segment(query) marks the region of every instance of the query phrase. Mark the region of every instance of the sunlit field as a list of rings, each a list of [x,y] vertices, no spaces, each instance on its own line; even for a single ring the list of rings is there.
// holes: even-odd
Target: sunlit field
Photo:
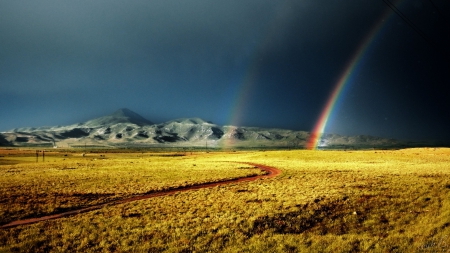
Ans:
[[[117,205],[111,204],[100,209],[78,215],[0,230],[0,252],[220,252],[446,252],[450,250],[450,149],[438,148],[387,150],[355,151],[311,151],[307,150],[251,152],[211,152],[175,153],[137,152],[117,153],[107,150],[85,153],[70,151],[46,152],[44,162],[41,154],[36,160],[35,150],[0,149],[0,226],[16,220],[53,214],[133,196],[190,185],[261,174],[261,170],[237,162],[251,162],[273,166],[283,171],[278,177],[189,191]]]

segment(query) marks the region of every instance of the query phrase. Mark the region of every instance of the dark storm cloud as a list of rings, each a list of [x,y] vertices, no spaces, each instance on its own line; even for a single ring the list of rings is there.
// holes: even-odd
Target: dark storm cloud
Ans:
[[[161,84],[179,86],[176,82],[190,78],[189,74],[195,77],[205,75],[213,71],[219,72],[224,71],[234,66],[238,68],[245,64],[255,42],[261,34],[271,10],[272,4],[263,4],[256,8],[251,4],[241,4],[237,9],[235,4],[212,4],[206,1],[170,1],[158,2],[136,1],[130,2],[90,1],[32,1],[27,4],[15,2],[3,3],[1,28],[2,34],[1,67],[9,73],[4,81],[15,84],[2,86],[10,92],[35,92],[44,91],[57,93],[62,90],[72,91],[74,89],[106,85],[113,79],[147,77]],[[140,87],[144,85],[141,81],[126,84]],[[201,82],[192,82],[191,85],[205,85]]]
[[[298,43],[322,43],[331,47],[339,42],[333,41],[338,31],[337,26],[345,25],[344,21],[353,22],[351,14],[339,19],[346,10],[336,4],[322,8],[307,1],[273,3],[269,1],[255,1],[242,4],[232,1],[213,3],[206,1],[137,1],[127,2],[95,1],[30,1],[25,4],[14,1],[2,4],[2,20],[0,27],[2,34],[2,67],[12,72],[21,72],[12,76],[18,78],[22,88],[29,88],[31,81],[26,78],[41,80],[66,80],[61,75],[72,75],[88,78],[92,75],[101,75],[103,71],[130,66],[130,68],[141,67],[150,71],[171,73],[185,69],[190,72],[194,64],[201,69],[242,66],[256,46],[269,32],[271,37],[265,48],[259,49],[268,53],[299,46]],[[65,84],[48,82],[48,91]],[[270,21],[277,25],[269,28],[273,31],[267,31]],[[334,27],[330,27],[329,18],[335,20]],[[83,85],[87,80],[81,80],[78,85]],[[22,75],[29,70],[29,75]]]
[[[187,72],[195,71],[200,72],[217,71],[221,68],[227,69],[234,66],[238,68],[245,64],[255,46],[264,35],[268,20],[278,5],[268,2],[249,2],[245,4],[236,4],[236,2],[212,3],[205,1],[173,1],[155,2],[137,1],[127,2],[95,1],[30,1],[25,4],[14,1],[1,4],[2,20],[0,27],[2,33],[1,68],[10,73],[5,81],[16,84],[2,86],[12,92],[33,92],[45,90],[55,92],[66,89],[71,90],[70,86],[83,87],[89,86],[92,79],[102,75],[114,75],[114,71],[127,72],[127,68],[142,74],[147,71],[163,79],[167,75],[173,76],[174,71]],[[293,17],[282,13],[280,17]],[[287,30],[281,26],[273,29]]]
[[[355,0],[339,1],[318,0],[288,1],[195,1],[0,1],[0,101],[2,121],[0,130],[16,127],[72,123],[111,112],[121,107],[130,107],[155,122],[180,117],[200,117],[227,125],[237,93],[244,84],[245,76],[252,70],[255,75],[254,81],[242,124],[310,130],[336,82],[357,48],[388,7],[381,1],[364,2]],[[440,84],[448,84],[448,75],[442,73],[449,66],[436,61],[436,53],[401,20],[395,17],[390,20],[368,55],[367,59],[329,130],[348,134],[370,130],[367,134],[385,135],[388,127],[373,128],[373,121],[387,113],[390,119],[403,114],[392,108],[409,108],[421,94],[419,81],[431,83],[425,94],[440,98],[425,104],[423,111],[432,124],[443,125],[444,121],[436,120],[440,111],[437,106],[444,92],[436,92]],[[431,7],[422,2],[405,0],[401,7],[409,16],[422,17],[416,21],[440,45],[446,45],[442,40],[442,17],[436,18]],[[412,117],[397,120],[397,129],[412,122]],[[376,107],[366,102],[386,99],[385,103]],[[435,2],[444,14],[446,3]],[[409,94],[401,103],[396,100],[402,94]],[[365,109],[370,115],[359,116]],[[347,122],[357,122],[358,128]]]

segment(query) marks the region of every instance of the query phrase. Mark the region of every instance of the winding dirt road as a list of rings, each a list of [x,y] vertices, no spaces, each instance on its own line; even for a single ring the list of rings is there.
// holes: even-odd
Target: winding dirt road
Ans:
[[[240,163],[255,166],[268,174],[262,175],[254,176],[235,179],[217,182],[205,183],[196,185],[177,188],[164,191],[156,192],[143,195],[123,199],[83,208],[79,209],[56,214],[49,215],[41,217],[14,221],[1,226],[0,227],[2,229],[10,228],[22,225],[26,225],[43,221],[65,217],[100,209],[106,206],[116,205],[130,202],[140,200],[157,197],[171,195],[180,192],[184,192],[197,189],[208,188],[234,183],[250,181],[254,181],[258,179],[271,178],[275,177],[281,174],[281,170],[274,167],[254,163],[246,162],[238,162]]]

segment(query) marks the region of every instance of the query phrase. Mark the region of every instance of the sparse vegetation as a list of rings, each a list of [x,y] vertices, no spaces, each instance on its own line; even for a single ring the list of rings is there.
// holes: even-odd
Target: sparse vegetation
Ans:
[[[283,170],[283,174],[276,178],[210,188],[112,206],[71,217],[0,230],[0,251],[43,252],[47,251],[118,252],[306,252],[446,252],[450,250],[450,149],[406,149],[393,151],[284,151],[213,153],[195,153],[191,156],[152,156],[140,153],[128,153],[106,154],[103,161],[98,154],[90,154],[83,160],[73,154],[66,156],[55,156],[55,162],[27,163],[0,166],[2,185],[1,209],[3,222],[25,216],[19,212],[5,213],[5,200],[11,206],[22,206],[29,215],[38,215],[17,196],[13,198],[11,194],[30,192],[35,205],[49,212],[52,201],[39,202],[47,195],[82,191],[93,194],[111,193],[111,196],[92,196],[91,200],[73,198],[70,203],[81,206],[111,198],[188,183],[245,175],[257,171],[241,170],[242,165],[229,163],[224,161],[249,161],[270,165]],[[74,184],[60,182],[55,179],[81,174]],[[153,177],[156,171],[164,171],[163,178]],[[87,161],[77,167],[79,161]],[[42,179],[37,180],[39,170]],[[156,165],[149,170],[148,164]],[[9,159],[6,154],[2,159]]]
[[[33,157],[26,156],[22,152],[9,156],[8,163],[23,162],[19,164],[0,166],[1,199],[0,206],[0,225],[18,219],[41,216],[112,201],[135,195],[141,195],[146,193],[208,182],[213,182],[259,174],[260,171],[249,166],[232,164],[228,162],[205,162],[195,157],[188,158],[181,154],[171,153],[143,154],[91,153],[84,155],[80,154],[59,154],[47,152],[45,160],[41,157],[33,162]],[[33,154],[32,150],[27,152],[29,154]],[[8,152],[13,154],[18,152]]]

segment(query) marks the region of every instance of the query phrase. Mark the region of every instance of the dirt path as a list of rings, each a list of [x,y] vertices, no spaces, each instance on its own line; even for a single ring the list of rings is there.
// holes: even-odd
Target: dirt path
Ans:
[[[100,209],[106,206],[116,205],[130,202],[140,200],[162,196],[172,195],[176,193],[205,188],[209,188],[217,186],[240,182],[253,181],[259,179],[268,178],[272,178],[277,176],[281,174],[281,170],[277,169],[277,168],[255,163],[245,162],[240,163],[250,165],[257,167],[268,174],[265,175],[255,176],[241,178],[218,182],[206,183],[196,185],[177,188],[164,191],[156,192],[143,195],[123,199],[88,207],[79,209],[56,214],[35,218],[14,221],[4,225],[0,226],[1,229],[11,228],[13,227],[35,223],[52,219],[56,219],[60,218],[74,215]]]

